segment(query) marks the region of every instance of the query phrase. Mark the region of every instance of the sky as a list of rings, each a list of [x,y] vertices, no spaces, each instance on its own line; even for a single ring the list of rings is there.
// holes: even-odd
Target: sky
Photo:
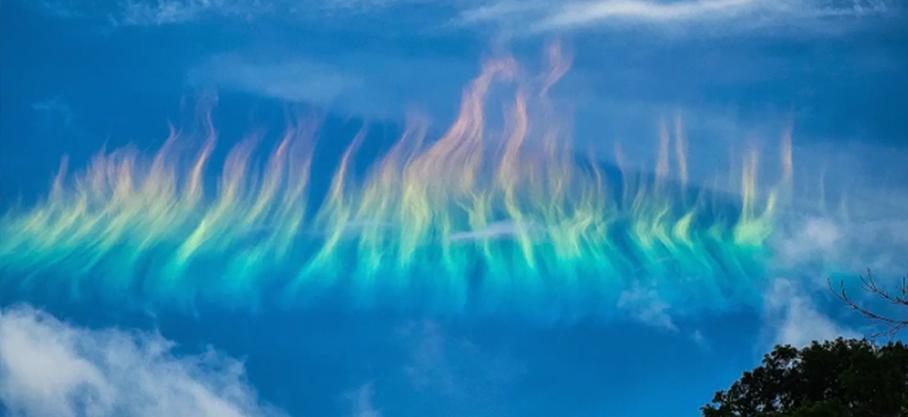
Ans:
[[[908,117],[908,14],[895,0],[450,0],[248,0],[1,0],[0,7],[0,397],[0,412],[12,416],[131,416],[135,415],[403,417],[410,416],[691,416],[777,344],[807,345],[811,340],[872,336],[880,329],[849,311],[829,289],[841,279],[861,302],[874,303],[855,286],[858,274],[871,270],[885,284],[908,272]]]

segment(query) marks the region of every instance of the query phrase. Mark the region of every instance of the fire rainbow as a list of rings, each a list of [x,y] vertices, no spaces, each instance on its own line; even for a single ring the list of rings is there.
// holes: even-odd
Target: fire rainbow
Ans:
[[[621,163],[612,171],[594,158],[578,157],[553,117],[547,92],[569,67],[553,47],[548,73],[518,85],[507,106],[502,129],[490,129],[485,108],[490,86],[517,77],[518,67],[511,58],[490,60],[464,90],[458,117],[440,138],[429,138],[426,123],[412,121],[392,148],[375,160],[363,176],[353,169],[364,134],[358,135],[340,158],[326,195],[310,199],[310,168],[317,129],[312,123],[292,122],[260,168],[256,168],[254,139],[232,147],[213,186],[208,180],[217,169],[211,161],[217,135],[209,113],[201,117],[207,132],[192,139],[174,129],[154,157],[146,158],[130,148],[99,153],[86,169],[69,176],[64,163],[47,197],[31,207],[13,209],[0,219],[0,278],[4,287],[20,291],[58,287],[77,297],[88,288],[160,302],[203,299],[213,303],[259,304],[271,299],[296,306],[335,294],[359,306],[403,306],[447,312],[482,311],[525,312],[576,316],[609,314],[622,290],[635,287],[653,288],[662,298],[697,309],[721,308],[728,297],[751,294],[765,278],[775,218],[792,179],[791,139],[784,136],[777,184],[757,187],[759,159],[753,151],[742,156],[739,197],[732,203],[688,184],[687,143],[680,123],[663,129],[653,175],[636,174]],[[200,145],[187,152],[187,142]]]

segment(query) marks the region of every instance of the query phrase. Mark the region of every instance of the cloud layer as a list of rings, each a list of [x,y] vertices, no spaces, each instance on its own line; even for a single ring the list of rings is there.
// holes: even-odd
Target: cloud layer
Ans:
[[[74,327],[47,314],[28,307],[18,307],[0,311],[0,399],[10,416],[48,417],[93,416],[187,416],[206,417],[280,416],[280,412],[260,402],[244,377],[244,368],[240,362],[212,351],[200,355],[179,357],[172,352],[173,343],[156,334],[128,332],[114,329],[96,330]]]
[[[808,294],[793,281],[785,279],[777,279],[768,288],[764,296],[765,315],[769,325],[773,330],[773,343],[799,347],[804,346],[815,340],[830,340],[839,337],[851,338],[860,337],[859,333],[849,328],[841,326],[822,313]]]
[[[465,24],[494,23],[531,32],[545,32],[636,25],[659,25],[663,28],[680,25],[719,25],[727,29],[739,29],[779,25],[783,22],[801,21],[805,25],[832,18],[855,18],[873,15],[880,15],[896,11],[897,7],[884,0],[829,1],[825,0],[693,0],[671,1],[643,0],[576,0],[561,2],[501,0],[483,3],[461,11],[460,22]]]
[[[535,0],[468,0],[449,3],[434,3],[422,0],[330,0],[326,1],[250,0],[118,0],[103,8],[87,6],[71,0],[44,0],[37,3],[42,9],[63,17],[102,17],[113,26],[164,26],[188,23],[213,18],[251,20],[266,16],[280,16],[307,19],[327,20],[393,11],[404,11],[410,6],[418,4],[421,10],[432,10],[432,18],[425,21],[428,27],[465,27],[489,24],[508,28],[515,33],[533,33],[572,30],[631,24],[721,23],[723,27],[740,29],[746,27],[779,25],[796,21],[806,24],[830,18],[853,18],[889,14],[900,10],[898,3],[891,0],[578,0],[555,1]]]

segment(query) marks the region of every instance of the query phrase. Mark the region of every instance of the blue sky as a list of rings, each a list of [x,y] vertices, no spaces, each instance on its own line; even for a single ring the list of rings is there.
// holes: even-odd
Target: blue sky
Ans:
[[[823,275],[832,264],[851,273],[870,267],[886,276],[908,272],[908,217],[908,117],[908,16],[901,2],[882,0],[624,0],[562,1],[456,0],[448,2],[413,0],[240,1],[224,0],[0,1],[0,208],[31,204],[45,194],[64,154],[72,167],[84,167],[96,151],[130,145],[151,153],[167,137],[167,123],[184,124],[200,96],[218,95],[215,121],[226,143],[238,142],[251,126],[280,130],[288,106],[316,110],[326,118],[315,168],[329,173],[359,127],[369,124],[376,148],[402,130],[407,114],[424,114],[438,131],[455,117],[461,90],[489,57],[511,53],[529,74],[543,70],[545,46],[558,41],[571,59],[571,70],[552,92],[554,104],[570,123],[577,149],[589,149],[606,163],[614,163],[612,140],[620,138],[636,170],[653,170],[660,120],[681,115],[690,141],[692,179],[705,188],[717,167],[735,163],[729,152],[750,147],[776,153],[780,134],[791,127],[797,166],[805,181],[795,184],[796,201],[774,242],[776,271],[751,299],[719,308],[692,309],[672,304],[644,285],[625,288],[609,317],[538,321],[504,314],[478,317],[394,309],[361,309],[332,305],[286,310],[196,306],[192,309],[98,303],[49,292],[0,294],[0,409],[12,415],[91,415],[92,409],[117,415],[464,416],[690,416],[777,343],[805,344],[809,340],[871,334],[874,329],[833,300]]]

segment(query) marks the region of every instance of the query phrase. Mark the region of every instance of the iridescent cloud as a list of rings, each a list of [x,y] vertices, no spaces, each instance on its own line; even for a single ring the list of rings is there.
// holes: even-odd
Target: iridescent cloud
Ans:
[[[663,127],[653,175],[642,175],[624,167],[619,148],[617,170],[576,152],[555,117],[547,91],[569,68],[556,46],[549,49],[549,71],[537,78],[522,77],[516,62],[508,58],[490,60],[464,90],[458,117],[439,138],[428,137],[426,124],[413,120],[392,148],[372,162],[365,175],[356,175],[353,162],[365,134],[355,137],[338,164],[325,197],[309,199],[310,169],[317,129],[314,123],[293,120],[260,169],[256,166],[256,137],[233,146],[220,169],[215,188],[205,182],[216,169],[210,161],[218,138],[209,113],[200,115],[205,135],[186,135],[175,129],[151,159],[129,148],[99,153],[86,169],[69,176],[64,163],[47,198],[31,207],[14,209],[0,220],[0,270],[7,284],[23,292],[37,288],[101,289],[106,294],[136,294],[155,303],[201,299],[217,303],[253,305],[268,301],[300,306],[326,295],[339,295],[357,305],[418,308],[441,312],[502,312],[537,315],[609,315],[621,290],[637,284],[656,289],[661,298],[694,310],[723,308],[731,299],[754,298],[764,280],[777,208],[788,200],[792,172],[791,139],[783,135],[776,185],[758,187],[760,161],[756,152],[742,154],[742,171],[736,174],[740,197],[736,202],[688,184],[687,145],[680,119]],[[486,110],[488,90],[497,83],[511,83],[515,92],[507,103],[503,128],[491,128]]]

